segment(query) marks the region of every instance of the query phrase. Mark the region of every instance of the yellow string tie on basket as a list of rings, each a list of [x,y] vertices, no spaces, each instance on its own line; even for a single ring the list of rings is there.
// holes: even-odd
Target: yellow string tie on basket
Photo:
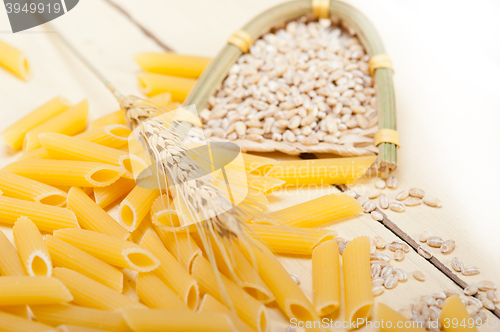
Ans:
[[[249,33],[243,30],[237,30],[237,31],[233,33],[233,35],[229,37],[228,42],[228,43],[233,45],[239,48],[243,53],[247,53],[251,44],[252,44],[252,38]]]
[[[369,72],[371,76],[373,76],[375,72],[376,69],[381,68],[386,68],[390,69],[394,71],[393,66],[392,68],[392,63],[388,55],[384,54],[378,54],[373,56],[372,56],[369,61]]]
[[[400,148],[399,139],[399,134],[396,130],[390,129],[380,129],[375,135],[374,140],[375,146],[377,146],[382,143],[391,143],[396,145]]]
[[[329,14],[330,0],[312,0],[312,10],[315,16],[319,18],[329,18]]]

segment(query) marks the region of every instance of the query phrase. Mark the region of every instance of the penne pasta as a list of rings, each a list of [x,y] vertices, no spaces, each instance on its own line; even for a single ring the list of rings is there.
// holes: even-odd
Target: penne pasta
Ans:
[[[138,77],[139,86],[142,92],[148,96],[153,96],[165,92],[169,92],[173,101],[179,102],[183,102],[189,92],[197,81],[194,79],[186,78],[143,72]]]
[[[202,255],[202,251],[189,233],[181,232],[171,232],[160,227],[155,227],[158,234],[163,243],[168,250],[179,262],[187,271],[190,271],[194,260],[198,255]]]
[[[26,276],[5,276],[0,278],[0,306],[38,305],[55,304],[72,301],[73,297],[68,289],[57,279],[50,277],[44,277],[40,276],[36,277]]]
[[[273,158],[263,157],[246,153],[241,153],[244,161],[246,171],[252,174],[260,176],[264,176],[279,162]]]
[[[5,196],[25,200],[32,201],[44,204],[56,206],[62,206],[66,201],[66,193],[56,188],[3,170],[0,170],[0,188]]]
[[[265,176],[255,175],[251,173],[247,173],[246,175],[249,188],[251,188],[265,195],[269,195],[275,190],[279,189],[285,182],[285,181],[278,179],[270,177]]]
[[[61,281],[69,290],[74,297],[73,302],[79,306],[104,310],[117,310],[121,308],[134,307],[146,307],[138,302],[110,288],[105,286],[100,283],[77,272],[66,268],[56,267],[53,271],[54,277]]]
[[[234,332],[234,327],[229,317],[223,313],[194,313],[189,311],[169,310],[159,310],[127,308],[122,311],[125,320],[134,332],[158,332],[171,331],[184,332],[193,331],[216,332]]]
[[[47,232],[51,232],[58,229],[65,228],[79,228],[79,226],[75,214],[70,210],[66,208],[56,207],[17,199],[8,197],[0,196],[0,221],[4,224],[14,225],[17,219],[22,216],[28,217],[37,227],[40,231]]]
[[[51,328],[50,326],[37,322],[31,321],[26,318],[22,318],[12,314],[0,311],[0,331],[5,332],[48,332]]]
[[[142,303],[146,304],[149,308],[154,309],[183,310],[190,310],[180,296],[165,284],[152,272],[147,272],[145,273],[139,273],[136,283],[137,294]]]
[[[193,263],[192,274],[198,283],[202,292],[211,295],[221,302],[226,302],[226,296],[232,303],[232,305],[235,309],[238,316],[247,324],[252,328],[260,332],[266,331],[268,319],[267,314],[264,309],[264,305],[249,295],[226,277],[221,274],[219,280],[208,260],[201,256],[198,256]],[[224,288],[222,293],[219,282],[220,279]]]
[[[25,318],[30,318],[28,311],[28,306],[24,305],[20,305],[18,306],[4,306],[0,307],[0,312],[11,314],[18,317]]]
[[[64,325],[60,325],[55,328],[45,332],[99,332],[108,331],[106,330],[85,327],[74,325],[70,325],[66,324]]]
[[[70,108],[71,104],[70,102],[63,98],[58,96],[45,103],[23,117],[5,129],[1,134],[5,142],[14,149],[19,150],[22,148],[25,135],[30,130],[42,124]]]
[[[201,302],[199,307],[198,312],[215,312],[224,313],[228,315],[235,327],[238,332],[253,332],[254,330],[246,324],[232,311],[226,306],[209,294],[205,294]]]
[[[81,227],[85,229],[117,237],[117,238],[125,240],[129,238],[130,234],[127,230],[116,221],[105,211],[100,207],[88,196],[79,188],[74,187],[68,192],[67,207],[74,212]]]
[[[162,225],[169,227],[180,227],[179,219],[173,202],[167,194],[162,194],[156,198],[151,207],[151,213],[152,221],[154,224],[159,226]]]
[[[153,73],[176,76],[196,79],[198,78],[211,61],[211,58],[197,56],[183,55],[170,52],[162,53],[145,52],[139,54],[134,57],[135,60],[143,70]]]
[[[366,236],[362,236],[354,239],[347,245],[342,255],[344,283],[344,291],[346,312],[345,316],[347,322],[356,322],[360,319],[363,324],[371,317],[372,309],[374,303],[371,280],[370,259],[370,239]]]
[[[23,264],[29,276],[45,276],[50,277],[52,273],[52,264],[50,255],[48,250],[39,231],[34,223],[26,217],[21,216],[16,222],[13,228],[13,232],[14,240]]]
[[[255,224],[248,225],[250,235],[265,242],[268,247],[276,254],[293,255],[305,255],[310,256],[312,253],[314,248],[323,242],[334,239],[337,235],[337,232],[325,229],[315,228],[287,227],[271,225]]]
[[[94,187],[94,197],[96,202],[99,207],[103,208],[107,207],[116,201],[120,198],[125,197],[136,185],[135,181],[130,179],[121,178],[109,186],[103,187]]]
[[[153,223],[152,225],[151,217],[147,215],[143,221],[144,222],[141,222],[140,226],[131,233],[130,234],[130,238],[129,240],[135,243],[140,243],[144,235],[147,231],[148,230],[153,228]]]
[[[476,326],[476,321],[472,319],[462,301],[459,296],[452,296],[445,300],[440,319],[445,331],[448,332],[478,331]]]
[[[317,313],[321,316],[329,315],[339,310],[341,301],[341,288],[340,273],[339,250],[336,240],[329,240],[320,244],[313,250],[312,257],[313,298],[314,307]]]
[[[19,78],[25,81],[27,81],[31,75],[31,70],[26,56],[23,52],[12,46],[4,42],[0,41],[0,65]]]
[[[319,159],[291,160],[281,161],[268,172],[267,176],[279,179],[286,181],[287,185],[295,186],[310,185],[343,184],[348,184],[353,182],[365,174],[378,157],[375,156],[365,156],[361,157],[339,158]]]
[[[164,246],[161,241],[152,229],[149,229],[143,237],[140,246],[156,254],[160,262],[159,268],[153,272],[162,280],[162,281],[173,289],[182,299],[189,309],[194,310],[198,306],[199,298],[199,292],[197,282],[168,251]]]
[[[126,125],[125,118],[125,111],[123,110],[117,110],[119,111],[112,112],[90,122],[90,129],[94,129],[96,128],[114,124]]]
[[[118,218],[120,223],[130,232],[134,231],[140,224],[144,218],[150,211],[153,204],[156,199],[160,194],[159,189],[151,189],[143,188],[138,185],[136,185],[120,204]]]
[[[73,270],[98,282],[116,291],[121,293],[123,289],[123,273],[117,269],[107,264],[85,252],[51,235],[46,235],[45,239],[45,243],[49,251],[54,267],[63,267]]]
[[[268,213],[266,217],[262,219],[260,218],[253,221],[261,224],[270,221],[283,226],[306,227],[311,227],[320,226],[324,224],[357,214],[362,212],[362,208],[357,200],[345,194],[330,194],[274,212]]]
[[[69,185],[83,187],[103,187],[111,184],[115,182],[124,174],[124,170],[120,167],[92,162],[65,160],[37,159],[25,159],[9,164],[3,169],[5,170],[46,184],[58,186],[65,186]]]
[[[26,153],[42,146],[41,145],[38,136],[40,133],[58,133],[72,136],[80,133],[85,130],[88,113],[88,102],[85,100],[61,113],[53,117],[49,120],[27,131],[24,140],[23,148]]]
[[[383,332],[401,331],[410,332],[422,332],[427,331],[422,328],[424,326],[423,322],[419,321],[411,321],[401,314],[382,303],[377,303],[377,322],[380,322],[380,331]],[[417,326],[419,325],[422,327]]]
[[[0,231],[0,253],[1,251],[0,260],[0,275],[9,276],[23,276],[27,275],[26,271],[23,266],[19,255],[16,249],[10,241],[2,231]]]
[[[30,306],[30,308],[37,320],[42,323],[52,326],[57,326],[62,324],[67,325],[71,325],[117,332],[129,332],[130,330],[120,312],[87,308],[65,304],[54,304],[56,305]]]
[[[64,241],[111,265],[129,269],[140,272],[148,272],[157,268],[160,263],[159,259],[149,251],[134,243],[117,238],[117,237],[82,229],[61,229],[53,233],[55,237]]]

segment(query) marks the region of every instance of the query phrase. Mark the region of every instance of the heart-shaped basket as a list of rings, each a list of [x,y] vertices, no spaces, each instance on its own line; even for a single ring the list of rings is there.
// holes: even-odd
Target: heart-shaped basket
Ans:
[[[228,43],[205,70],[184,102],[185,105],[195,104],[198,110],[206,108],[210,97],[214,95],[220,85],[227,76],[231,68],[243,53],[247,52],[253,42],[268,32],[272,32],[284,27],[286,23],[300,18],[304,21],[312,21],[321,18],[330,18],[339,23],[352,34],[358,37],[366,53],[370,56],[369,71],[374,80],[376,95],[376,108],[378,115],[378,131],[376,126],[362,132],[362,136],[367,137],[370,144],[334,143],[319,142],[313,145],[306,145],[296,142],[277,141],[270,139],[264,139],[257,141],[244,138],[238,138],[231,140],[239,145],[243,151],[267,152],[276,151],[294,155],[305,153],[332,153],[342,156],[357,156],[378,154],[378,164],[380,173],[394,170],[397,165],[398,134],[396,130],[395,103],[392,75],[393,71],[390,61],[385,52],[382,42],[374,27],[363,14],[351,6],[339,1],[319,0],[297,0],[278,5],[261,14],[235,33],[229,38]]]

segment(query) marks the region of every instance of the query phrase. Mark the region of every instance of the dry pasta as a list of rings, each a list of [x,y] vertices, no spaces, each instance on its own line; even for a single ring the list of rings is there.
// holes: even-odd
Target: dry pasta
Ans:
[[[156,198],[160,195],[160,191],[156,189],[151,189],[143,188],[137,185],[124,199],[119,206],[119,213],[118,217],[119,221],[127,230],[131,232],[137,228],[144,218],[150,212],[152,205]]]
[[[40,276],[36,277],[26,276],[5,276],[0,278],[0,306],[34,305],[51,304],[55,304],[73,301],[73,297],[66,286],[58,280],[52,277],[46,277]]]
[[[29,318],[28,307],[29,306],[24,305],[21,305],[17,306],[4,306],[0,307],[0,312],[4,312],[7,313],[20,317],[25,318]]]
[[[147,52],[136,55],[134,58],[141,68],[146,71],[154,73],[168,75],[191,78],[195,79],[198,78],[211,61],[211,58],[197,56],[183,55],[170,52],[164,53],[158,53]]]
[[[16,221],[13,230],[14,240],[23,264],[27,272],[31,276],[46,276],[50,277],[52,273],[52,267],[51,258],[48,250],[39,231],[34,223],[26,217],[22,216]]]
[[[376,319],[380,324],[380,331],[383,332],[401,331],[408,332],[422,332],[427,331],[416,326],[416,322],[408,320],[406,317],[382,303],[377,303],[377,315]],[[421,324],[421,322],[417,322]]]
[[[290,160],[282,161],[273,167],[266,176],[272,177],[286,181],[287,185],[295,186],[308,185],[343,184],[351,183],[365,174],[366,172],[376,160],[377,156],[362,156],[364,157],[341,158],[319,159],[295,160]]]
[[[53,232],[54,236],[66,242],[111,265],[129,269],[140,272],[148,272],[154,270],[159,266],[160,262],[157,257],[147,250],[132,242],[120,239],[114,236],[81,229],[63,229]]]
[[[255,175],[251,173],[246,173],[248,186],[253,189],[266,195],[270,194],[274,191],[280,188],[285,182],[285,181],[278,179],[270,177],[265,176]]]
[[[325,316],[334,313],[340,308],[341,298],[340,266],[339,257],[339,252],[337,242],[333,240],[329,240],[320,244],[313,250],[312,259],[313,296],[314,307],[317,313],[321,316]]]
[[[65,325],[60,325],[46,332],[97,332],[108,331],[106,330],[98,329],[73,325],[63,324]]]
[[[310,256],[316,246],[324,242],[336,238],[337,232],[325,229],[315,228],[287,227],[271,225],[256,224],[248,225],[251,235],[265,242],[274,254],[283,254],[288,255],[292,254],[301,255],[306,255]]]
[[[125,111],[123,110],[120,110],[113,112],[103,116],[90,122],[90,128],[92,129],[109,125],[114,124],[119,124],[124,125],[126,124],[125,119]]]
[[[122,332],[129,332],[130,330],[120,312],[116,312],[107,310],[103,310],[88,308],[65,304],[54,304],[56,305],[30,306],[30,308],[37,320],[45,324],[52,326],[57,326],[62,324],[69,325],[74,325],[84,327],[101,329],[109,331]]]
[[[366,236],[362,236],[354,239],[348,244],[344,251],[342,256],[344,283],[344,291],[346,311],[346,320],[349,322],[356,322],[360,319],[363,319],[365,323],[371,315],[374,302],[372,290],[370,263],[370,239]]]
[[[148,96],[153,96],[165,92],[170,92],[173,101],[179,102],[183,102],[189,92],[197,81],[193,79],[185,78],[144,72],[138,76],[138,80],[141,91]]]
[[[30,76],[30,66],[28,60],[26,56],[23,52],[12,46],[4,42],[0,41],[0,65],[22,80],[27,81]]]
[[[121,178],[109,186],[103,187],[94,187],[94,197],[97,204],[100,208],[105,208],[119,199],[127,195],[134,188],[136,184],[134,180],[123,178]]]
[[[65,99],[58,96],[45,103],[23,117],[5,129],[1,134],[4,140],[8,145],[17,150],[22,148],[25,135],[30,130],[40,125],[70,108],[71,104]]]
[[[26,153],[41,146],[38,135],[42,133],[48,133],[53,132],[72,136],[85,131],[88,112],[88,102],[85,100],[65,111],[53,117],[49,120],[28,131],[25,136],[23,148]]]
[[[144,307],[142,304],[110,288],[105,286],[100,283],[77,272],[66,268],[60,268],[58,267],[53,270],[54,277],[61,281],[69,290],[74,297],[73,302],[78,305],[91,308],[105,310],[115,310],[128,307]]]
[[[165,284],[152,272],[148,272],[144,273],[139,273],[136,283],[137,294],[142,303],[146,304],[149,308],[154,309],[183,310],[190,310],[182,299],[170,288]]]
[[[129,238],[130,234],[127,230],[116,221],[105,211],[100,207],[87,195],[79,188],[74,187],[68,192],[67,207],[74,212],[81,227],[89,230],[114,236],[125,240]]]
[[[146,216],[139,226],[131,233],[130,234],[130,241],[134,242],[135,243],[140,243],[142,239],[148,230],[153,228],[153,223],[151,220],[151,216],[146,215]]]
[[[173,202],[167,194],[164,194],[157,197],[153,203],[151,207],[151,214],[152,220],[155,225],[162,225],[170,227],[179,227],[180,225],[179,218],[175,209]]]
[[[0,195],[0,221],[5,224],[13,225],[20,216],[25,216],[35,223],[35,224],[40,231],[49,232],[63,228],[78,228],[79,226],[75,214],[70,210],[66,208],[57,207],[6,197]]]
[[[27,275],[26,271],[23,266],[19,255],[16,249],[10,241],[2,231],[0,231],[0,253],[1,251],[0,260],[0,275],[9,276],[22,276]]]
[[[165,246],[174,257],[176,257],[180,264],[188,271],[190,271],[194,260],[198,255],[202,255],[202,251],[189,233],[181,232],[174,232],[168,231],[160,227],[156,227],[156,230],[159,236]]]
[[[117,181],[124,173],[121,167],[92,162],[65,160],[37,159],[25,159],[7,165],[4,170],[50,185],[61,186],[97,187],[101,187],[109,185]]]
[[[31,321],[25,318],[23,318],[4,312],[0,312],[0,320],[1,324],[0,327],[0,331],[5,332],[48,332],[51,328],[50,326],[37,322]]]
[[[265,176],[272,168],[272,167],[278,163],[278,161],[274,159],[245,153],[241,153],[244,161],[246,171],[252,174],[261,176]]]
[[[199,298],[199,292],[197,282],[168,251],[164,246],[154,231],[150,229],[146,233],[142,239],[140,246],[156,254],[160,262],[159,268],[153,272],[165,283],[173,289],[183,300],[189,309],[193,310],[198,306]]]
[[[251,332],[255,331],[246,324],[232,311],[226,306],[209,294],[205,294],[201,302],[199,307],[198,312],[218,312],[227,314],[230,318],[232,322],[235,326],[237,331],[242,332]]]
[[[121,293],[123,289],[123,273],[114,267],[107,264],[85,252],[51,235],[47,235],[45,238],[45,243],[49,251],[54,267],[64,267],[76,271],[116,291]]]
[[[66,201],[66,193],[58,189],[36,181],[2,170],[0,170],[0,188],[3,192],[5,196],[25,200],[37,202],[44,204],[56,206],[62,206]]]
[[[468,313],[466,308],[458,296],[453,296],[446,299],[444,304],[440,318],[445,331],[448,332],[478,331],[475,325],[475,321]]]
[[[329,194],[300,204],[299,204],[280,210],[273,212],[267,214],[267,218],[273,222],[283,226],[310,227],[320,226],[324,224],[357,214],[362,212],[362,208],[358,201],[351,197],[345,194]],[[265,217],[264,220],[258,219],[254,222],[266,222]]]
[[[142,309],[128,308],[123,310],[123,315],[127,323],[134,332],[156,332],[173,331],[186,332],[190,331],[219,332],[234,332],[233,324],[228,316],[223,313],[195,313],[188,311],[152,309],[146,310]]]

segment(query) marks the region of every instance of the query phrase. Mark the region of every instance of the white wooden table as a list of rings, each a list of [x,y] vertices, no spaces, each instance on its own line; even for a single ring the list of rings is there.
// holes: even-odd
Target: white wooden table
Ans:
[[[351,4],[358,8],[373,22],[382,38],[394,65],[398,125],[402,147],[399,151],[399,168],[395,173],[401,190],[419,187],[443,200],[443,208],[435,209],[425,206],[410,208],[403,214],[387,211],[388,217],[415,240],[423,230],[457,241],[457,247],[451,255],[445,256],[434,250],[437,257],[449,267],[449,261],[455,256],[480,268],[482,274],[462,279],[472,283],[487,279],[500,283],[500,220],[498,208],[500,181],[497,170],[500,160],[500,100],[500,40],[497,35],[499,28],[500,2],[492,0],[438,2],[427,0],[415,2],[391,0],[349,0]],[[82,63],[45,26],[12,35],[5,12],[0,9],[0,38],[27,52],[33,71],[33,79],[27,84],[0,69],[0,131],[24,114],[56,95],[62,95],[74,102],[87,98],[90,104],[90,116],[95,118],[118,109],[116,101]],[[142,0],[120,0],[119,5],[176,52],[195,55],[215,56],[230,34],[262,11],[282,1],[278,0],[211,1],[205,0],[178,1]],[[70,12],[54,21],[54,25],[68,37],[122,92],[139,95],[136,79],[139,68],[132,59],[135,54],[144,51],[159,51],[163,50],[123,14],[105,0],[83,0]],[[422,283],[412,279],[376,299],[398,310],[418,301],[420,296],[446,288],[458,288],[454,283],[423,258],[412,252],[398,266],[410,272],[419,269],[427,275],[427,281]],[[365,214],[330,227],[347,239],[361,235],[380,235],[387,241],[397,240],[390,231]],[[311,296],[310,259],[287,257],[282,259],[286,268],[301,277],[301,287]],[[270,197],[271,211],[311,199],[310,194],[288,192],[285,197]],[[4,166],[17,157],[4,145],[0,145],[0,166]],[[273,331],[285,331],[286,321],[274,308],[271,315],[279,320],[273,324]],[[396,192],[385,189],[391,199]],[[363,180],[356,189],[363,191]]]

